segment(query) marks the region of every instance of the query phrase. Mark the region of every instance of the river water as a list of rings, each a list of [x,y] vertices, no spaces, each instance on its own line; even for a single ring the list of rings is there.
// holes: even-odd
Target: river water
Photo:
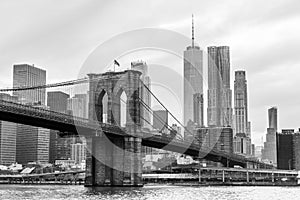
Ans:
[[[251,200],[281,200],[285,199],[292,200],[300,200],[300,187],[267,187],[226,186],[199,187],[177,186],[147,186],[137,189],[108,190],[104,191],[91,191],[83,186],[67,186],[27,185],[0,185],[0,200],[24,200],[28,199],[39,200],[62,199],[66,200],[81,199],[87,200],[110,199],[124,200],[133,199],[140,200],[145,199],[152,199],[157,200],[162,199],[166,199],[174,200],[178,199],[191,200],[195,199],[212,200],[216,199],[229,200],[238,200],[242,199]]]

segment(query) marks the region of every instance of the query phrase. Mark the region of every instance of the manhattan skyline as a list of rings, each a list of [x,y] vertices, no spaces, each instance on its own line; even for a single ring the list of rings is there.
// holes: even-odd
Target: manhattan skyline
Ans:
[[[216,45],[229,45],[231,50],[231,78],[236,70],[245,70],[247,74],[249,101],[249,119],[252,123],[252,137],[255,144],[261,143],[261,137],[265,135],[268,124],[267,117],[267,109],[273,106],[277,106],[279,111],[278,130],[285,128],[298,128],[298,114],[300,110],[298,99],[299,90],[295,75],[299,73],[297,66],[300,61],[296,54],[300,45],[297,39],[297,24],[299,4],[297,1],[276,1],[268,8],[261,6],[262,2],[256,1],[247,7],[246,1],[238,2],[230,1],[225,3],[221,3],[215,8],[212,3],[194,2],[185,5],[185,12],[179,12],[174,18],[171,13],[166,14],[162,12],[155,18],[142,8],[134,15],[128,16],[130,24],[115,26],[111,25],[125,15],[126,9],[131,9],[132,5],[140,3],[133,1],[126,8],[114,7],[114,2],[106,4],[110,12],[111,18],[101,19],[103,14],[98,14],[101,9],[90,10],[94,4],[81,1],[74,1],[71,5],[66,3],[60,3],[60,11],[53,12],[55,4],[46,1],[31,9],[29,0],[26,12],[22,10],[22,2],[15,8],[13,2],[6,2],[5,6],[1,7],[1,24],[4,35],[0,40],[1,45],[0,52],[2,56],[0,60],[1,71],[0,80],[0,87],[3,88],[12,86],[12,65],[20,63],[34,64],[48,71],[47,83],[52,83],[75,79],[82,64],[90,52],[99,44],[108,39],[113,35],[134,29],[147,27],[164,28],[176,31],[190,38],[190,23],[191,13],[195,14],[196,38],[201,48],[205,50],[207,46]],[[172,12],[176,13],[182,7],[180,3],[166,2],[168,3],[155,2],[147,4],[149,10],[155,10],[158,4],[168,5],[172,3]],[[176,61],[168,63],[182,73],[183,63]],[[19,12],[20,14],[9,19],[4,18],[8,13]],[[209,8],[221,13],[215,18],[210,14]],[[107,24],[109,28],[104,31],[98,28],[98,24]],[[148,63],[153,61],[145,56],[141,59]],[[139,14],[143,16],[142,21],[134,20]],[[255,13],[249,13],[253,6],[257,8]],[[206,4],[206,10],[202,10],[201,4]],[[120,63],[124,66],[131,66],[126,63]],[[164,9],[163,5],[157,9]],[[229,8],[234,4],[235,8]],[[40,17],[36,17],[38,13]]]

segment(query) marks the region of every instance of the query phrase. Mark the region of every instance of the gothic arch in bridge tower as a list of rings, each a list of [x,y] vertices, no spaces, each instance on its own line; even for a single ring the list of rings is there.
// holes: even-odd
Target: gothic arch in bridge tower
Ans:
[[[126,127],[131,125],[140,126],[141,124],[140,116],[142,111],[140,107],[141,87],[140,81],[140,77],[141,73],[137,71],[128,70],[123,72],[109,72],[102,74],[89,74],[90,81],[89,92],[89,119],[96,120],[103,123],[103,106],[104,108],[103,99],[106,94],[107,96],[107,123],[118,125],[120,126],[122,121],[120,108],[122,103],[121,95],[124,93],[127,97],[126,106],[126,115],[124,120],[126,125]]]
[[[96,119],[100,122],[107,123],[108,105],[108,95],[105,89],[102,89],[102,90],[98,96],[95,96],[95,107]]]
[[[126,124],[130,119],[128,119],[129,116],[127,115],[128,111],[128,103],[127,99],[128,99],[127,95],[123,88],[120,88],[118,92],[117,92],[113,101],[113,117],[117,125],[118,125],[125,128]]]

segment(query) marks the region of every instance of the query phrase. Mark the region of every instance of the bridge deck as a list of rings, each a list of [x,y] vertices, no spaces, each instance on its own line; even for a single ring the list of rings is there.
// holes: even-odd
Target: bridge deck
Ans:
[[[61,131],[61,136],[76,135],[81,134],[79,135],[90,137],[105,133],[108,136],[114,137],[119,136],[119,137],[130,136],[126,131],[126,129],[112,124],[102,123],[83,118],[76,117],[62,113],[56,112],[41,108],[38,108],[26,105],[0,100],[0,120],[8,121],[56,130]],[[247,162],[255,163],[259,163],[258,160],[234,154],[230,154],[223,151],[219,151],[215,149],[210,149],[200,148],[199,145],[185,141],[164,136],[157,135],[150,133],[141,131],[139,136],[133,136],[142,138],[142,145],[177,152],[218,162],[223,162],[230,161],[232,165],[246,166]]]

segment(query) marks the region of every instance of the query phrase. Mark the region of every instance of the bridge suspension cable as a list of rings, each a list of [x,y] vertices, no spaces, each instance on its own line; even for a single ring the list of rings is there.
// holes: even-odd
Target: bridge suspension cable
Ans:
[[[167,111],[180,126],[182,126],[185,131],[187,131],[188,134],[192,135],[194,134],[190,132],[177,118],[166,108],[163,104],[155,95],[143,82],[143,81],[140,80],[144,88],[146,88],[148,92],[152,95],[159,104]]]
[[[172,128],[172,127],[165,123],[165,121],[158,115],[154,113],[152,109],[151,109],[149,105],[148,105],[140,98],[138,98],[141,103],[141,106],[142,104],[143,108],[145,108],[151,113],[153,114],[151,115],[161,123],[165,125],[163,126],[171,132],[175,132],[177,131]],[[147,120],[141,115],[140,118],[141,118],[153,128],[154,128],[152,123]],[[126,104],[126,101],[124,100],[120,97],[120,101],[121,101]],[[177,136],[181,139],[182,139],[180,134],[176,134],[176,136]],[[160,131],[162,131],[161,129]]]
[[[160,122],[165,125],[163,126],[171,132],[178,132],[174,129],[168,124],[158,115],[151,109],[149,105],[148,105],[140,98],[139,97],[140,102],[141,102],[143,107],[147,109],[147,111],[149,111],[155,119],[159,120],[159,122]],[[154,128],[153,125],[152,127]],[[162,131],[161,129],[160,131]],[[176,135],[178,135],[177,133]]]
[[[4,88],[0,89],[0,92],[8,92],[17,91],[28,90],[52,88],[65,86],[76,85],[84,83],[88,83],[89,81],[93,81],[106,79],[110,79],[110,77],[98,77],[90,79],[90,78],[85,77],[85,78],[78,79],[74,80],[61,82],[57,83],[46,84],[42,85],[30,86],[25,86],[9,88]]]
[[[49,88],[65,86],[71,85],[75,85],[87,82],[88,80],[88,78],[84,78],[80,79],[69,81],[57,83],[41,85],[33,86],[27,86],[19,87],[4,89],[0,89],[0,92],[5,92],[18,91],[27,90],[40,89]]]

